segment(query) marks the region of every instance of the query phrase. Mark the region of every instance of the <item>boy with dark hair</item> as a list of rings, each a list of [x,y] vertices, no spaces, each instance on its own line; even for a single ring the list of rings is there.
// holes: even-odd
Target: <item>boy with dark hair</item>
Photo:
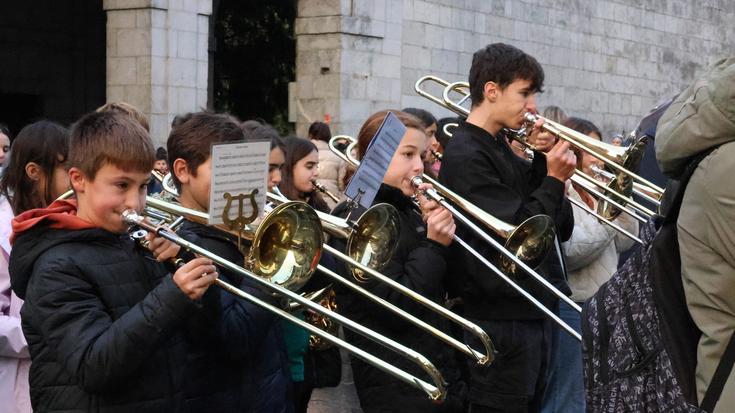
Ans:
[[[128,236],[121,214],[126,209],[142,210],[145,205],[146,187],[154,160],[153,146],[144,128],[125,114],[102,112],[85,115],[72,129],[69,156],[69,175],[77,200],[56,201],[47,208],[27,211],[12,221],[15,241],[10,260],[11,284],[17,295],[26,300],[21,312],[32,360],[29,382],[34,411],[119,411],[154,412],[179,410],[184,402],[181,388],[187,345],[183,331],[184,321],[198,310],[197,302],[217,277],[216,269],[208,259],[196,258],[176,270],[172,277],[163,264],[159,263]],[[179,248],[163,239],[148,237],[155,244],[154,253],[161,261],[175,256]]]
[[[563,240],[569,239],[573,226],[572,210],[565,196],[565,182],[574,172],[576,160],[567,143],[555,143],[548,134],[534,132],[531,137],[538,148],[547,152],[546,156],[537,155],[530,166],[512,153],[503,130],[521,128],[525,112],[536,112],[535,96],[543,86],[543,71],[535,59],[513,46],[498,43],[489,45],[475,53],[469,77],[472,105],[468,118],[457,127],[444,152],[440,180],[449,188],[490,214],[515,226],[533,215],[548,214],[555,222],[558,236]],[[466,316],[485,330],[493,340],[499,352],[496,361],[489,367],[470,366],[470,403],[472,411],[538,411],[543,391],[551,341],[550,323],[542,313],[463,249],[455,248],[452,254],[456,276],[455,282],[464,301]],[[498,252],[464,227],[458,226],[457,233],[481,254],[497,261]],[[533,279],[521,275],[518,282],[548,307],[556,307],[556,300]],[[554,253],[540,268],[542,274],[566,289],[563,271]],[[474,338],[468,335],[468,344],[475,346]]]
[[[202,299],[204,311],[194,322],[199,326],[191,347],[192,361],[189,365],[185,393],[196,401],[197,409],[222,412],[258,411],[269,412],[289,412],[288,395],[290,384],[285,344],[279,324],[270,312],[219,289],[207,291]],[[236,119],[228,115],[199,112],[172,129],[167,144],[173,179],[179,191],[181,206],[202,211],[208,211],[211,181],[211,144],[243,141],[244,133]],[[237,248],[237,240],[228,234],[208,226],[185,220],[178,232],[183,237],[232,262],[242,264],[244,260],[243,252]],[[237,274],[223,269],[221,279],[264,299],[269,299]]]

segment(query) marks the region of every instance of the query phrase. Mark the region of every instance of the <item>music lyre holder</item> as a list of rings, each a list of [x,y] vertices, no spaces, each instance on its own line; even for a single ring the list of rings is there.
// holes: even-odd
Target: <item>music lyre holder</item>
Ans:
[[[253,222],[258,218],[259,208],[255,196],[260,192],[256,187],[248,194],[240,194],[233,196],[228,192],[224,193],[223,198],[227,201],[222,214],[223,223],[231,230],[238,230],[238,250],[242,251],[242,232],[246,227],[249,224]],[[246,198],[250,200],[252,211],[250,215],[244,217],[244,207],[243,203]],[[237,214],[234,219],[230,219],[230,211],[233,199],[238,202]]]

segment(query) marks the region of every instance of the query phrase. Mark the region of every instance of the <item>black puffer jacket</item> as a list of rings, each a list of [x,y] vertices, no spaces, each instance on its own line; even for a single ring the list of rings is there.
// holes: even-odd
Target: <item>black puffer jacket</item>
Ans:
[[[443,412],[462,411],[466,392],[456,360],[458,355],[443,342],[416,326],[343,287],[337,291],[337,300],[340,313],[371,328],[424,355],[438,368],[449,385],[448,399],[441,405],[432,404],[422,392],[385,373],[355,357],[352,358],[353,375],[362,408],[366,412]],[[441,302],[445,295],[444,278],[447,267],[446,260],[448,249],[442,245],[426,238],[426,228],[419,214],[415,211],[411,199],[405,196],[396,188],[383,184],[373,204],[384,202],[397,207],[400,220],[400,231],[397,250],[386,267],[382,270],[383,274],[436,302]],[[380,282],[370,281],[361,286],[382,298],[421,319],[445,331],[449,330],[448,322],[427,308]],[[410,361],[362,336],[345,329],[345,335],[349,341],[389,362],[426,380],[427,376]],[[335,215],[347,215],[342,203],[334,211]],[[339,273],[352,280],[343,266]],[[335,247],[343,251],[343,244],[334,240]]]
[[[189,331],[191,346],[187,367],[186,396],[191,401],[195,400],[201,411],[234,412],[289,412],[293,409],[287,397],[290,389],[290,374],[284,341],[278,317],[252,303],[237,297],[219,288],[210,288],[202,297],[203,311],[193,318]],[[234,263],[243,264],[243,256],[238,250],[234,240],[220,231],[203,225],[186,221],[177,232],[182,237]],[[266,301],[272,301],[268,296],[253,286],[253,282],[224,269],[220,269],[220,279],[236,286]]]
[[[122,236],[99,229],[51,229],[44,223],[21,234],[15,242],[10,260],[10,271],[13,290],[26,301],[21,312],[24,333],[28,341],[32,362],[29,380],[33,407],[36,412],[165,412],[185,411],[186,407],[182,393],[187,346],[182,327],[189,316],[197,310],[197,305],[176,286],[164,267],[142,252],[127,235]]]

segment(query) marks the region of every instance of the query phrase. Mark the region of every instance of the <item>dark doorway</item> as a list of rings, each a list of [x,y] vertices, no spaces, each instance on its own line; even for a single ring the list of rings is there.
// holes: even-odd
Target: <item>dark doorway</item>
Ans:
[[[230,112],[243,120],[259,118],[271,123],[284,133],[293,129],[288,122],[288,83],[295,79],[296,42],[293,27],[297,11],[297,0],[274,0],[266,2],[255,0],[215,0],[213,4],[214,28],[214,43],[209,46],[213,52],[213,90],[214,110]]]
[[[4,121],[0,122],[6,124],[14,137],[22,127],[39,119],[39,115],[43,110],[43,106],[42,97],[37,95],[19,94],[4,94],[0,93],[0,115]]]
[[[68,125],[82,115],[105,102],[106,15],[102,7],[102,1],[76,0],[65,1],[49,0],[38,0],[30,2],[0,2],[0,86],[0,122],[10,124],[13,136],[24,125],[35,120],[46,118]]]

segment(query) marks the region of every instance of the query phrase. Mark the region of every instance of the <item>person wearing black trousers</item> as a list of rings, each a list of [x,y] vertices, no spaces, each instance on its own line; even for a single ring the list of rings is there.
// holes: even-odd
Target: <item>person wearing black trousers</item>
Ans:
[[[526,112],[536,112],[535,94],[542,90],[544,76],[542,68],[535,59],[515,47],[499,43],[489,45],[474,54],[469,79],[472,106],[468,118],[456,128],[445,149],[439,182],[488,213],[514,226],[537,214],[546,214],[554,220],[557,236],[563,241],[570,237],[573,227],[572,209],[565,197],[565,183],[574,172],[576,158],[566,142],[555,143],[550,133],[539,133],[539,122],[530,136],[536,148],[548,153],[536,155],[530,164],[519,158],[512,151],[503,130],[521,128]],[[452,281],[464,302],[465,316],[488,332],[498,351],[495,362],[489,366],[470,365],[469,402],[471,412],[530,412],[539,410],[544,389],[552,343],[551,325],[541,312],[463,249],[453,248],[450,260],[452,264]],[[538,270],[563,292],[568,293],[562,264],[552,252]],[[517,281],[550,309],[555,310],[558,300],[542,288],[538,282],[520,273]],[[496,262],[499,252],[461,225],[456,233],[481,254]],[[466,343],[474,347],[476,338],[466,335]]]

